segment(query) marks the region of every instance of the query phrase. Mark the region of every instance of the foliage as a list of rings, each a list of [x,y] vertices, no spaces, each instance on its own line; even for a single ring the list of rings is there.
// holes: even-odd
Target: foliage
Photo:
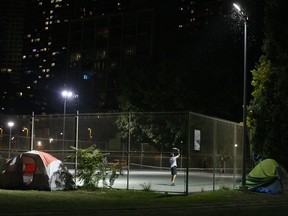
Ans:
[[[171,149],[174,144],[181,148],[181,145],[186,141],[187,133],[187,113],[178,112],[180,113],[168,113],[159,115],[156,113],[152,114],[150,113],[127,113],[120,116],[117,121],[117,124],[121,131],[123,138],[127,138],[129,131],[130,135],[131,142],[136,143],[148,143],[154,146],[159,149],[163,147],[167,149]]]
[[[209,28],[200,29],[191,34],[187,33],[180,36],[173,46],[169,44],[169,50],[166,52],[157,60],[141,56],[135,56],[131,57],[124,62],[125,68],[120,76],[119,91],[119,102],[121,111],[128,112],[149,112],[153,111],[160,112],[189,111],[211,115],[231,119],[241,116],[241,110],[242,92],[241,88],[242,66],[242,57],[238,40],[234,42],[234,34],[225,27],[230,25],[222,18],[218,17],[209,23]]]
[[[288,141],[288,66],[288,46],[287,42],[288,32],[287,13],[283,12],[287,2],[284,0],[272,0],[266,2],[265,35],[265,39],[263,49],[264,54],[260,59],[258,64],[252,72],[253,78],[252,85],[254,86],[254,90],[252,93],[253,98],[249,108],[249,117],[254,131],[253,136],[254,151],[279,160],[283,164],[288,165],[287,155],[288,147],[287,145]]]
[[[151,183],[143,183],[139,185],[142,187],[143,191],[151,191]]]
[[[97,149],[95,144],[85,149],[77,149],[74,147],[70,147],[76,151],[75,153],[65,158],[65,160],[75,160],[77,156],[77,167],[76,174],[80,179],[83,183],[82,188],[89,189],[94,189],[98,187],[101,179],[103,183],[103,186],[107,186],[111,187],[118,176],[113,166],[108,168],[106,162],[105,158],[108,154],[104,154],[98,149]],[[107,183],[107,179],[110,172],[111,174],[109,180],[109,184]]]

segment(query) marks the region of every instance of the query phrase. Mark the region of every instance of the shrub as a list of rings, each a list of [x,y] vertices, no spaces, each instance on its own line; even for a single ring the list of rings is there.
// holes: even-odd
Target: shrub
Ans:
[[[97,149],[95,144],[86,149],[77,149],[74,147],[70,147],[75,150],[75,153],[68,156],[65,160],[77,159],[78,163],[77,164],[76,176],[83,182],[82,188],[90,190],[100,187],[98,186],[101,179],[103,183],[103,186],[107,186],[112,187],[115,180],[118,176],[114,168],[113,167],[109,168],[106,166],[105,157],[109,154],[104,154],[98,149]],[[110,171],[111,173],[109,180],[109,186],[107,182],[107,178]]]

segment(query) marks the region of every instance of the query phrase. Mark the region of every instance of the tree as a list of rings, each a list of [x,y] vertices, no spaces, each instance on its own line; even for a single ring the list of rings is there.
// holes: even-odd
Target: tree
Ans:
[[[279,160],[281,164],[288,165],[287,155],[288,149],[288,62],[288,24],[287,22],[288,16],[285,10],[287,7],[287,1],[283,0],[266,0],[265,19],[265,37],[263,49],[263,56],[259,59],[259,63],[252,72],[253,79],[252,84],[254,88],[248,114],[251,121],[251,126],[254,132],[252,137],[253,143],[254,151]]]
[[[171,150],[174,145],[176,145],[180,148],[184,148],[183,143],[187,143],[187,135],[188,131],[187,127],[188,117],[188,113],[181,112],[177,113],[161,113],[161,115],[158,113],[134,113],[124,114],[120,115],[117,121],[118,128],[121,130],[121,134],[123,139],[128,138],[128,132],[132,143],[148,143],[155,146],[156,148],[164,150]]]
[[[140,56],[132,56],[124,62],[125,68],[120,76],[119,91],[119,102],[121,111],[142,111],[146,112],[155,111],[190,111],[219,117],[237,121],[241,119],[242,89],[242,53],[238,51],[242,49],[242,45],[235,37],[235,32],[228,27],[233,26],[223,17],[210,17],[208,26],[204,25],[200,28],[189,33],[180,33],[175,40],[176,46],[168,45],[169,49],[162,52],[157,59]]]

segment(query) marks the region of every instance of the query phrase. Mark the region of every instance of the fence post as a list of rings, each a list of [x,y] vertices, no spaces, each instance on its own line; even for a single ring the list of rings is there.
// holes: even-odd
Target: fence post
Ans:
[[[218,121],[214,120],[213,129],[213,192],[215,189],[215,184],[216,176],[215,178],[216,172],[216,166],[217,162],[216,161],[217,149],[216,145],[218,144],[216,143],[217,137],[217,122]]]
[[[187,155],[186,162],[187,160],[186,165],[186,190],[185,195],[187,196],[189,192],[189,165],[190,149],[191,138],[190,135],[190,112],[188,112],[188,130],[187,145]]]
[[[78,154],[79,138],[79,111],[77,111],[76,114],[76,120],[75,135],[75,148],[76,152],[75,153],[75,183],[77,180],[77,170],[78,158]]]
[[[128,141],[127,156],[127,191],[129,188],[129,183],[130,167],[130,152],[131,142],[130,144],[131,138],[131,113],[129,113],[128,120]]]
[[[30,133],[31,138],[30,141],[31,139],[30,146],[30,150],[32,151],[33,150],[34,136],[34,120],[35,122],[34,112],[32,112],[31,123],[31,135]]]

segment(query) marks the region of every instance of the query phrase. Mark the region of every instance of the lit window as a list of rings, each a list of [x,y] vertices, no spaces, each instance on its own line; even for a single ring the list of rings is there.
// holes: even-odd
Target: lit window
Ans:
[[[48,30],[50,28],[46,27],[45,26],[45,30]]]
[[[111,62],[111,68],[116,68],[117,67],[117,63],[115,62]]]
[[[52,43],[53,42],[48,42],[48,46],[50,46]]]
[[[125,54],[126,56],[130,56],[135,55],[136,51],[134,47],[129,47],[125,49]]]
[[[97,33],[100,38],[107,38],[109,36],[109,32],[108,29],[104,28],[106,29],[100,29]]]
[[[72,62],[76,62],[80,61],[81,57],[81,54],[79,53],[73,53],[72,55],[71,53],[70,61]]]
[[[54,11],[52,10],[50,10],[50,14],[53,14]]]
[[[97,59],[105,59],[106,58],[106,54],[107,54],[106,50],[98,50],[97,53]]]
[[[55,67],[55,63],[51,63],[52,68],[54,65]]]

